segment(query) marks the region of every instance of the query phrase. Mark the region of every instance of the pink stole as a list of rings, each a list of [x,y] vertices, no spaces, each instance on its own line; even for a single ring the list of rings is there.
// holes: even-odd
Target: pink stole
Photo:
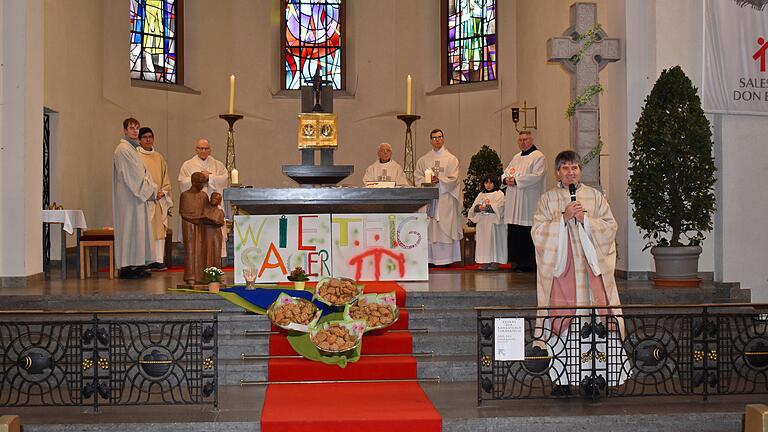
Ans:
[[[567,230],[568,236],[567,259],[564,273],[559,277],[553,278],[552,286],[549,303],[551,307],[569,307],[576,306],[576,278],[574,264],[573,253],[571,247],[572,243],[570,237],[570,232]],[[608,306],[607,294],[602,276],[596,276],[587,262],[585,264],[589,278],[589,286],[591,291],[592,305],[601,306]],[[569,327],[571,319],[570,317],[576,313],[575,307],[568,309],[553,309],[549,311],[549,315],[553,317],[552,324],[552,331],[559,335]],[[605,308],[601,308],[597,312],[602,315],[607,315],[612,312]]]

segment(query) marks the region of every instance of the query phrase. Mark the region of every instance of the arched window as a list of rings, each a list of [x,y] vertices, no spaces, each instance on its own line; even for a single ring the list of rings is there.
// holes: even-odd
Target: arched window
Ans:
[[[140,80],[174,84],[183,84],[183,77],[181,65],[181,15],[182,0],[130,0],[130,21],[131,25],[130,62],[131,78]]]
[[[319,72],[322,79],[328,81],[334,90],[345,89],[344,68],[344,48],[342,35],[345,28],[344,0],[282,0],[282,50],[283,54],[282,69],[282,88],[287,89],[298,89]]]
[[[443,70],[443,83],[448,85],[497,80],[497,72],[496,0],[443,0]]]

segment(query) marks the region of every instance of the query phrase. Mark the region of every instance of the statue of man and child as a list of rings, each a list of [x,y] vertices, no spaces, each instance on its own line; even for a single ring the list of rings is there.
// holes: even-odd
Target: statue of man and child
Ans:
[[[208,182],[208,176],[201,172],[194,172],[191,177],[191,188],[180,195],[180,205],[179,212],[182,219],[182,230],[184,246],[184,281],[189,285],[204,284],[204,269],[210,267],[219,267],[221,263],[221,254],[223,237],[221,228],[225,222],[224,211],[218,207],[222,200],[221,193],[213,192],[209,198],[207,194],[203,189]]]

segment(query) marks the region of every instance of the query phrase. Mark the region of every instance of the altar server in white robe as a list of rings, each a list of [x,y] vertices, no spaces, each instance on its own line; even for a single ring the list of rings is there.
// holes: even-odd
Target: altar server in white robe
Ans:
[[[214,191],[224,195],[224,189],[229,186],[229,174],[224,164],[211,156],[212,150],[208,140],[204,139],[200,139],[196,141],[195,149],[196,155],[182,164],[178,179],[180,183],[180,193],[190,189],[191,185],[191,177],[194,172],[202,172],[208,176],[208,182],[203,190],[210,196]],[[222,257],[226,256],[226,249],[227,229],[225,224],[222,228],[223,239],[222,246]],[[218,206],[223,210],[223,203]]]
[[[135,118],[129,118],[123,121],[124,136],[115,148],[113,159],[112,195],[116,266],[120,269],[118,277],[129,279],[147,277],[151,274],[144,267],[153,261],[149,201],[161,199],[164,193],[157,188],[150,176],[136,149],[139,145],[138,141],[139,123]]]
[[[460,199],[459,160],[444,147],[444,132],[439,129],[435,129],[429,134],[432,150],[417,160],[414,174],[416,185],[428,183],[439,188],[439,196],[437,209],[429,220],[428,234],[429,240],[428,256],[429,263],[436,265],[447,265],[461,260],[460,247],[460,240],[463,235]],[[428,168],[432,176],[431,181],[427,181],[425,174]]]
[[[366,170],[363,177],[363,183],[378,182],[382,181],[391,182],[395,182],[395,186],[410,186],[408,181],[402,168],[398,163],[391,159],[393,151],[391,145],[385,141],[379,144],[377,151],[378,160],[369,166]]]
[[[555,160],[555,168],[560,183],[541,197],[535,214],[531,233],[535,244],[537,261],[537,298],[539,307],[565,307],[561,309],[540,310],[534,337],[540,347],[546,346],[553,358],[550,374],[554,385],[553,395],[566,395],[570,393],[570,386],[591,375],[592,361],[595,355],[596,373],[604,378],[607,386],[623,384],[630,370],[621,342],[614,342],[611,354],[614,360],[606,365],[606,339],[597,337],[596,351],[591,350],[592,335],[580,335],[581,327],[589,321],[590,307],[597,307],[598,320],[606,328],[609,338],[616,340],[624,333],[624,322],[619,316],[622,309],[606,307],[621,305],[614,276],[616,257],[615,237],[617,225],[605,196],[599,191],[581,183],[581,159],[575,151],[567,150],[558,154]],[[588,355],[587,362],[581,362],[582,376],[574,375],[577,365],[568,363],[581,361]],[[572,315],[588,315],[574,320]],[[575,186],[573,194],[568,191],[571,185]],[[608,376],[602,371],[607,367]]]
[[[544,154],[536,148],[531,131],[524,130],[519,133],[518,140],[519,153],[515,154],[502,175],[502,183],[506,190],[506,199],[504,220],[508,227],[508,242],[509,260],[513,265],[513,271],[534,272],[536,268],[534,247],[531,237],[531,227],[533,223],[533,214],[545,187],[546,161]]]
[[[500,190],[498,177],[492,174],[488,174],[482,179],[481,186],[482,190],[477,196],[470,208],[468,218],[476,224],[475,243],[475,262],[480,264],[480,270],[497,270],[500,264],[507,263],[507,227],[503,220],[505,209],[505,200],[504,193]]]

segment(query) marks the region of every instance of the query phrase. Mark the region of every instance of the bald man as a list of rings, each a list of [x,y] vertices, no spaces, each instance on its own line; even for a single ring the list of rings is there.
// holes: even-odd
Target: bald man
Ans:
[[[205,174],[209,179],[202,190],[206,192],[209,198],[213,192],[217,192],[223,195],[224,191],[229,185],[229,177],[228,172],[224,164],[211,156],[212,150],[211,146],[208,140],[204,139],[198,139],[195,145],[195,151],[196,155],[182,164],[178,178],[180,185],[180,192],[184,192],[190,189],[192,184],[191,177],[193,173],[198,172]],[[222,256],[226,256],[225,240],[222,249]],[[226,224],[222,229],[224,239],[226,239]],[[223,209],[221,203],[219,207]]]
[[[385,141],[378,145],[377,153],[379,159],[367,168],[363,177],[364,184],[371,182],[394,181],[396,186],[410,186],[402,168],[399,164],[391,159],[393,151],[391,145]]]

